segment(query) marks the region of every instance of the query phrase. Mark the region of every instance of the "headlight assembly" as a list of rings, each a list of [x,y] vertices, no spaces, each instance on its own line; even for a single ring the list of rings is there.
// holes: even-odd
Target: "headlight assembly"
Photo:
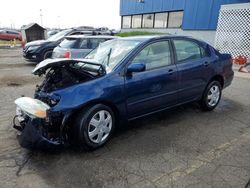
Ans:
[[[47,114],[47,110],[51,109],[50,108],[48,105],[39,100],[30,98],[28,97],[22,97],[15,100],[15,104],[16,104],[18,108],[17,111],[17,115],[20,115],[22,111],[28,115],[29,116],[31,116],[39,118],[46,118]]]

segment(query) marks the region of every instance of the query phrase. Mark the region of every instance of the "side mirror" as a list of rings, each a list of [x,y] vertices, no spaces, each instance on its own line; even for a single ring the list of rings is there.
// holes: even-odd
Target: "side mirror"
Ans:
[[[144,63],[133,63],[129,65],[127,69],[127,73],[130,73],[128,74],[135,72],[142,72],[146,70],[146,67]]]

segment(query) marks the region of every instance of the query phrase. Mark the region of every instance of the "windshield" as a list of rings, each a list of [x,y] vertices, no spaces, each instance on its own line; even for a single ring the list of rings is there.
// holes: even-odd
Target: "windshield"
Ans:
[[[57,33],[57,34],[53,35],[47,39],[49,40],[47,41],[56,41],[61,39],[62,38],[72,30],[63,30],[63,31]]]
[[[111,40],[100,44],[98,48],[97,48],[91,52],[85,57],[88,59],[93,59],[99,63],[104,65],[106,67],[106,71],[108,72],[112,71],[115,66],[134,48],[141,42],[138,41],[117,39],[116,39],[115,40]]]

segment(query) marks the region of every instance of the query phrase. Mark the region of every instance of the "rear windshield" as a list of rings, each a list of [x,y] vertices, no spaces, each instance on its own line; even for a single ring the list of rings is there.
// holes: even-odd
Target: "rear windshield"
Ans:
[[[63,48],[72,49],[94,49],[99,46],[99,44],[108,40],[111,40],[108,38],[76,38],[67,37],[61,42],[59,46]]]
[[[73,38],[66,38],[60,43],[60,47],[65,48],[75,48],[79,46],[79,39]]]

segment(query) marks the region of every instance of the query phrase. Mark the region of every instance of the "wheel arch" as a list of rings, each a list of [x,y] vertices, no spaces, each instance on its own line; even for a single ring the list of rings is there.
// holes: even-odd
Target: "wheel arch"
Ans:
[[[216,74],[218,75],[213,76],[209,81],[207,84],[207,85],[213,81],[218,81],[221,85],[222,89],[224,86],[224,79],[222,75]]]
[[[120,114],[119,110],[116,105],[109,101],[105,100],[93,100],[74,110],[72,112],[69,118],[69,122],[70,121],[74,120],[77,115],[81,112],[91,107],[92,106],[99,104],[102,104],[111,108],[115,116],[116,123],[117,122],[118,122]]]
[[[42,58],[44,58],[46,54],[47,53],[51,53],[51,56],[53,52],[53,48],[47,48],[49,49],[44,49],[42,53]]]
[[[213,81],[218,81],[221,85],[222,90],[224,86],[224,79],[222,75],[216,74],[218,75],[213,76],[207,83],[205,88],[204,89],[203,93],[202,94],[202,98],[209,84]]]

